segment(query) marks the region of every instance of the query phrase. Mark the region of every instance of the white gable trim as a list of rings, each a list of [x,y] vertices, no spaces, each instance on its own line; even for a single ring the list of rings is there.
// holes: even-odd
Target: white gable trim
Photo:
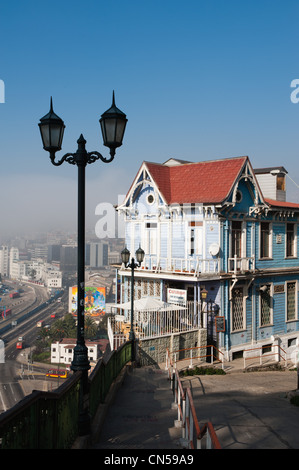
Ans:
[[[133,203],[133,197],[135,193],[138,188],[142,189],[143,186],[148,185],[152,186],[154,191],[155,195],[162,200],[164,205],[167,206],[167,203],[158,188],[145,162],[144,161],[132,184],[130,189],[123,203],[117,206],[117,210],[128,210],[132,209]]]
[[[239,175],[236,179],[233,186],[231,191],[226,201],[223,205],[227,210],[231,210],[237,202],[237,193],[240,181],[244,180],[248,181],[252,184],[255,189],[255,195],[249,184],[248,189],[252,197],[253,203],[254,205],[249,208],[250,214],[255,213],[255,214],[268,209],[268,205],[265,203],[263,195],[258,183],[257,179],[255,175],[249,159],[247,159]],[[228,200],[231,196],[231,202],[228,202]]]

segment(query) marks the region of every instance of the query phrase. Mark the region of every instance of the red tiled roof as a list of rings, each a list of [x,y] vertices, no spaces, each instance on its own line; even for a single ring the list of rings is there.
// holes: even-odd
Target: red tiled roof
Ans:
[[[276,207],[284,208],[297,209],[298,211],[299,207],[299,204],[297,203],[282,201],[275,200],[267,198],[265,198],[265,201],[268,205]]]
[[[165,165],[147,162],[145,163],[159,190],[168,204],[199,203],[221,203],[227,198],[248,157],[243,157],[232,158],[194,163],[188,163],[170,167]]]

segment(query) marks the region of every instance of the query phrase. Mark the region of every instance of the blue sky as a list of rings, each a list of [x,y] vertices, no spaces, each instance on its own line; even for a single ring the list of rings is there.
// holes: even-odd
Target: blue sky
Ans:
[[[0,78],[5,84],[5,103],[0,103],[0,156],[1,160],[0,183],[5,197],[0,205],[0,216],[5,222],[0,235],[14,231],[21,234],[29,230],[76,229],[76,167],[66,164],[57,168],[51,165],[48,155],[42,148],[38,125],[39,119],[49,111],[50,96],[53,96],[54,110],[64,120],[66,127],[63,148],[59,155],[76,150],[76,141],[82,132],[87,142],[87,149],[100,151],[106,156],[109,151],[103,146],[98,119],[111,104],[112,90],[115,90],[117,106],[128,115],[128,123],[123,146],[118,150],[114,162],[108,165],[98,162],[87,168],[87,227],[92,229],[96,222],[95,207],[102,202],[116,203],[118,195],[126,192],[143,160],[163,162],[172,157],[195,161],[248,155],[254,167],[283,165],[299,186],[299,105],[291,102],[291,82],[299,77],[298,45],[299,41],[298,23],[299,5],[296,0],[254,0],[250,1],[220,0],[116,0],[112,2],[99,0],[42,2],[2,0],[0,14]],[[289,200],[299,201],[299,189],[291,181],[288,185]]]

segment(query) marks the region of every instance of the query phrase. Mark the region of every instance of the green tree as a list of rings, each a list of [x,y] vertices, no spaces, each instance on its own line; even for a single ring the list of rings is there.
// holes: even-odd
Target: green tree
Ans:
[[[63,338],[76,338],[76,321],[71,314],[67,314],[64,318],[60,319],[56,319],[53,323],[51,327],[48,331],[48,335],[50,336],[51,341],[58,341]]]
[[[88,339],[93,339],[95,338],[97,334],[98,328],[95,322],[92,318],[87,316],[86,318],[85,316],[85,338]]]
[[[73,315],[69,313],[64,316],[65,335],[65,337],[71,338],[72,337],[76,337],[76,320],[73,316]]]
[[[65,337],[66,336],[65,331],[66,331],[64,319],[57,319],[53,324],[50,330],[50,335],[52,340],[56,340],[57,341]]]

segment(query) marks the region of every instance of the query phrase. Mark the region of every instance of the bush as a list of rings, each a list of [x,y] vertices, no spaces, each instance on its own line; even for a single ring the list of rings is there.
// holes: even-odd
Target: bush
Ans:
[[[203,375],[226,375],[226,372],[222,369],[211,367],[200,367],[196,366],[195,368],[191,369],[187,369],[183,371],[180,372],[179,375],[185,377],[183,376]]]
[[[32,358],[34,363],[35,362],[48,363],[50,362],[50,358],[49,351],[45,351],[41,352],[33,352]]]

